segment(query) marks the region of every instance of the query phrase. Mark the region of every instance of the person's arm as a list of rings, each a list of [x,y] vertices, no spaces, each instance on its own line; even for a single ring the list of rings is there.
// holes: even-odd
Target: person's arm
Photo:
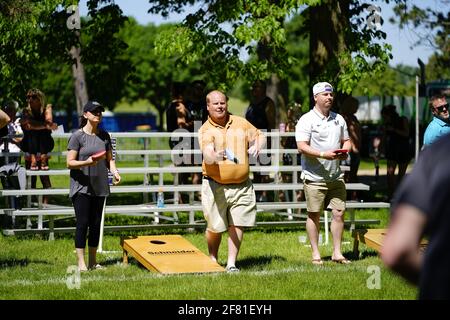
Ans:
[[[205,163],[209,164],[218,163],[219,161],[223,161],[225,156],[225,151],[223,150],[215,150],[214,145],[214,144],[212,143],[205,145],[202,151],[205,162]]]
[[[91,156],[87,159],[83,161],[79,160],[76,160],[78,155],[78,151],[74,150],[69,150],[67,154],[66,163],[68,169],[79,169],[86,166],[92,166],[97,164],[97,162],[105,159],[105,155],[97,160],[93,160]]]
[[[106,155],[106,158],[109,164],[109,167],[110,171],[113,175],[114,176],[113,183],[115,185],[119,184],[121,180],[121,177],[118,170],[116,166],[115,160],[113,160],[112,153],[112,152],[113,151],[109,150]]]
[[[248,153],[254,157],[258,156],[261,150],[262,149],[263,149],[266,144],[267,139],[266,138],[264,134],[262,134],[259,130],[259,132],[256,137],[252,142],[248,150]]]
[[[10,118],[4,111],[0,110],[0,128],[2,128],[6,126],[10,121]]]
[[[49,104],[46,106],[45,113],[45,117],[46,129],[52,130],[56,130],[57,128],[57,124],[53,122],[52,106],[53,105]]]
[[[191,126],[192,128],[192,122],[188,122],[187,120],[188,116],[188,110],[186,106],[181,102],[178,102],[176,108],[177,122],[178,128],[180,128],[189,129]]]
[[[351,144],[352,150],[355,153],[359,153],[361,144],[361,129],[359,123],[354,121],[350,121],[349,123],[348,121],[348,132],[351,140]]]
[[[401,117],[401,127],[399,128],[393,128],[393,131],[400,135],[404,137],[408,137],[409,135],[409,123],[407,118],[405,117]]]
[[[337,159],[342,156],[340,156],[332,151],[334,150],[323,151],[317,150],[311,147],[309,142],[307,141],[297,141],[297,145],[298,149],[302,154],[310,156],[310,157],[321,158],[329,160],[333,160]]]
[[[423,255],[420,250],[420,242],[426,222],[426,216],[419,208],[406,204],[401,204],[395,209],[393,217],[388,229],[381,251],[381,258],[386,265],[412,283],[417,284],[422,265]]]
[[[52,110],[52,106],[48,104],[45,110],[45,121],[39,121],[32,118],[30,114],[24,112],[24,116],[21,122],[23,129],[28,130],[41,130],[43,129],[54,130],[57,128],[57,124],[53,122]]]

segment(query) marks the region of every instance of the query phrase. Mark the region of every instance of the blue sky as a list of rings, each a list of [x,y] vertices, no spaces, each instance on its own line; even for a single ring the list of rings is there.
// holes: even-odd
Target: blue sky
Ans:
[[[367,0],[366,3],[372,3],[381,8],[381,16],[385,22],[382,27],[382,31],[387,32],[387,37],[386,41],[392,45],[392,50],[393,58],[390,65],[403,64],[417,66],[417,59],[419,58],[426,63],[433,52],[430,48],[424,46],[416,47],[412,49],[410,48],[416,39],[413,30],[400,30],[398,26],[391,24],[388,20],[393,14],[392,9],[392,4],[387,5],[384,1],[373,1]],[[142,24],[153,23],[157,25],[162,23],[173,22],[181,22],[185,15],[171,14],[167,20],[159,15],[152,15],[147,12],[150,7],[148,0],[115,0],[115,3],[119,5],[125,15],[134,16],[138,22]],[[428,6],[434,9],[437,4],[437,0],[414,0],[410,2],[422,7]],[[83,16],[87,14],[86,4],[87,0],[80,0],[80,14]]]

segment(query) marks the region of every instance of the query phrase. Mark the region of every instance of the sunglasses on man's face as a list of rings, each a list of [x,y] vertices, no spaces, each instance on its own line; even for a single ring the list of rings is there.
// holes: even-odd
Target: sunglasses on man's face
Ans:
[[[442,105],[438,107],[435,107],[434,109],[439,112],[440,112],[440,113],[444,111],[444,107],[447,110],[449,110],[449,105],[448,103],[443,105]]]
[[[27,95],[27,99],[37,99],[37,95],[35,94],[31,95]]]

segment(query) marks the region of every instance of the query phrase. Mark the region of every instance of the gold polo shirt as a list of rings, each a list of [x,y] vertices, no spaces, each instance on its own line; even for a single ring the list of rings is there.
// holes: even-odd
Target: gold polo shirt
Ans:
[[[208,145],[212,143],[216,151],[226,150],[227,154],[234,156],[234,159],[228,159],[214,163],[207,163],[203,158],[202,167],[203,175],[208,177],[221,184],[236,184],[241,183],[247,180],[249,176],[249,168],[248,153],[249,143],[257,139],[261,132],[245,119],[234,115],[229,115],[229,119],[224,127],[216,123],[209,117],[199,130],[199,143],[201,151]]]

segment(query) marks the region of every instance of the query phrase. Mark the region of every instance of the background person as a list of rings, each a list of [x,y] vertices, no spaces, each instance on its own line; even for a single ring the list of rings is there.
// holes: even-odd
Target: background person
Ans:
[[[361,125],[359,121],[355,115],[359,107],[359,103],[357,99],[353,97],[349,96],[344,101],[340,109],[340,113],[345,120],[347,125],[348,130],[351,143],[351,150],[347,159],[341,162],[341,164],[350,166],[350,170],[345,172],[344,173],[344,179],[346,183],[355,183],[359,182],[358,177],[358,171],[360,163],[360,153],[362,137]],[[353,191],[351,195],[351,200],[357,200],[357,192]]]
[[[266,93],[266,82],[257,79],[252,85],[251,90],[251,102],[246,111],[245,116],[246,120],[258,129],[268,132],[273,129],[275,129],[275,122],[276,118],[275,109],[275,105],[273,101]],[[262,174],[258,172],[253,172],[253,182],[258,183],[269,183],[269,176],[266,174]],[[255,161],[262,165],[270,165],[270,160],[271,154],[265,154],[263,162],[260,158]],[[262,191],[258,196],[258,201],[263,202],[268,201],[267,191]],[[271,149],[271,143],[270,138],[267,141],[267,149]]]
[[[16,117],[17,110],[19,105],[17,101],[10,101],[4,105],[0,111],[0,119],[10,119],[4,128],[0,128],[0,153],[4,152],[13,153],[19,153],[19,155],[4,155],[0,156],[0,173],[3,173],[0,177],[1,182],[4,189],[26,189],[26,173],[25,168],[20,166],[20,150],[19,145],[23,138],[23,132],[20,123],[20,119]],[[14,208],[19,208],[20,204],[19,197],[10,196],[12,197],[7,197],[9,207]]]
[[[444,95],[435,95],[430,98],[429,105],[431,111],[433,115],[433,120],[429,124],[426,129],[424,135],[424,146],[428,146],[434,142],[439,138],[449,133],[450,133],[449,105]]]
[[[312,110],[302,116],[296,125],[296,139],[299,150],[302,154],[302,176],[307,206],[308,215],[306,226],[312,249],[312,263],[318,265],[323,264],[318,247],[318,242],[320,226],[320,215],[323,210],[330,208],[332,212],[331,232],[333,237],[333,248],[332,261],[344,264],[351,263],[341,253],[341,244],[344,227],[344,216],[346,196],[345,182],[340,167],[340,161],[347,159],[347,154],[334,152],[338,149],[352,150],[346,123],[343,117],[331,111],[333,103],[333,87],[328,82],[319,82],[313,86],[313,92],[315,104]]]
[[[294,110],[294,107],[289,107],[287,111],[287,122],[285,128],[285,132],[295,132],[295,127],[297,122],[301,115],[301,106],[298,104]],[[282,156],[282,162],[284,166],[292,166],[294,163],[294,156],[296,159],[296,165],[301,165],[301,154],[299,153],[295,154],[285,153]],[[281,146],[285,149],[297,149],[297,143],[294,136],[290,136],[281,138]],[[283,183],[293,183],[293,172],[282,172],[281,176]],[[279,200],[284,202],[285,201],[290,201],[289,190],[279,190]],[[303,192],[300,190],[296,190],[296,200],[301,201]]]
[[[214,261],[218,261],[218,252],[223,232],[228,231],[228,256],[226,268],[228,272],[238,272],[236,261],[242,241],[245,227],[255,226],[256,212],[256,198],[254,189],[249,177],[249,166],[248,155],[257,156],[265,142],[265,137],[253,125],[243,118],[229,114],[226,95],[219,91],[213,91],[208,94],[206,99],[209,118],[199,130],[199,141],[203,156],[202,208],[207,222],[206,238],[210,257]]]
[[[54,149],[54,141],[51,135],[51,131],[57,129],[57,124],[53,122],[52,105],[45,102],[45,94],[38,89],[30,89],[27,94],[27,107],[24,109],[21,120],[21,125],[24,132],[24,138],[21,145],[23,151],[27,152],[29,155],[26,160],[27,169],[34,170],[48,170],[48,153]],[[46,181],[48,178],[48,185],[50,181],[47,176]]]
[[[80,271],[101,268],[97,263],[96,256],[100,233],[100,227],[103,209],[106,198],[110,193],[108,178],[108,168],[113,174],[113,183],[118,184],[121,179],[112,156],[112,151],[110,135],[105,131],[97,127],[102,119],[103,106],[94,101],[90,101],[84,106],[83,113],[80,119],[80,129],[72,134],[68,143],[67,166],[70,170],[70,196],[75,210],[76,220],[75,247]],[[84,259],[87,233],[88,235],[88,254],[89,258],[87,267]],[[92,155],[100,151],[106,151],[105,155],[98,159],[93,159]]]
[[[16,117],[19,105],[17,101],[10,101],[2,107],[4,113],[9,117],[9,121],[5,127],[6,129],[1,136],[4,138],[4,140],[0,141],[0,151],[5,150],[5,138],[7,136],[6,140],[8,144],[8,148],[9,152],[16,153],[22,152],[19,146],[23,138],[23,131],[20,124],[20,118]],[[20,156],[14,156],[9,158],[9,162],[20,162]],[[4,162],[4,157],[0,157],[0,165]]]
[[[450,217],[448,208],[450,169],[448,162],[450,155],[450,139],[440,139],[422,151],[412,171],[403,181],[394,195],[391,211],[391,221],[382,247],[381,254],[382,259],[385,264],[411,282],[419,285],[419,299],[435,299],[450,300]],[[424,235],[428,237],[429,242],[424,253],[420,246],[421,239]]]
[[[409,163],[413,155],[411,145],[409,141],[409,124],[407,118],[398,114],[395,105],[388,105],[383,107],[381,113],[383,121],[383,138],[382,143],[384,146],[385,156],[387,160],[387,181],[388,191],[387,200],[390,200],[397,186],[403,178],[406,172]],[[397,177],[395,174],[396,168],[398,165],[398,172]]]
[[[173,132],[179,129],[183,129],[192,132],[193,130],[193,121],[189,110],[186,106],[186,102],[184,97],[184,93],[186,89],[184,84],[180,82],[173,82],[171,88],[172,100],[166,110],[167,132]],[[171,137],[169,140],[169,145],[171,149],[184,149],[182,150],[192,149],[191,143],[192,139],[184,137]],[[173,162],[176,166],[191,165],[192,156],[190,154],[186,155],[181,153],[173,156]],[[190,173],[179,173],[180,183],[186,185],[189,181]]]
[[[8,133],[7,125],[10,121],[10,118],[7,113],[6,113],[2,110],[0,110],[0,137],[6,136]]]

